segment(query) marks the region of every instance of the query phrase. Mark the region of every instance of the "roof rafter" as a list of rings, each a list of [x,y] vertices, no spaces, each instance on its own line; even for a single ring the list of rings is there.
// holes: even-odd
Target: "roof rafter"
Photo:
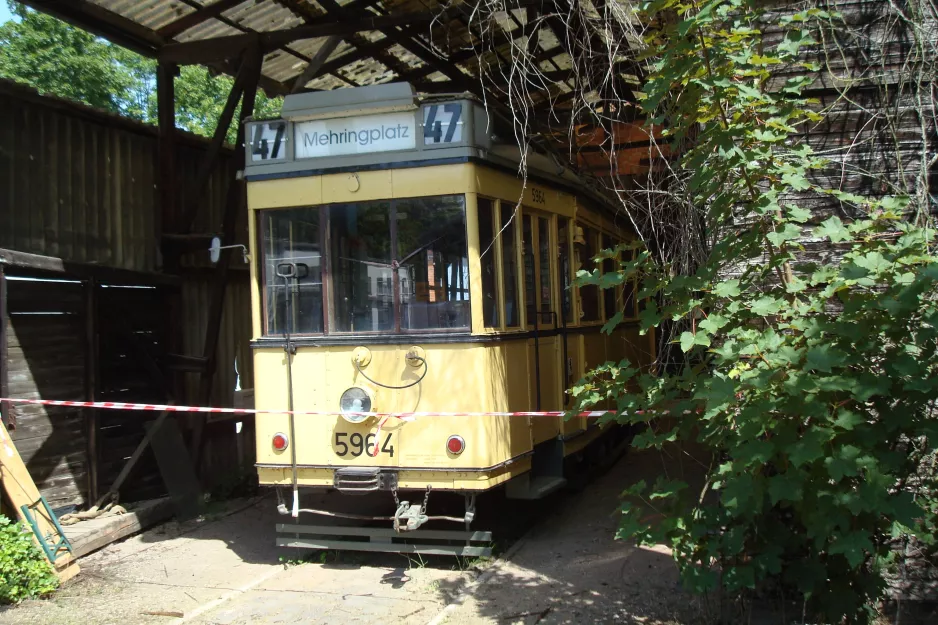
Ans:
[[[352,17],[352,10],[363,10],[368,6],[375,4],[374,0],[368,0],[358,3],[346,7],[340,7],[337,3],[333,6],[325,0],[319,3],[326,9],[326,13],[318,13],[310,4],[297,2],[297,0],[273,0],[286,8],[303,19],[309,25],[321,23],[330,17],[335,13],[343,17]],[[373,55],[377,60],[399,75],[406,72],[406,66],[392,55],[381,50],[377,50]],[[355,33],[344,38],[349,44],[358,48],[369,42]],[[349,82],[346,77],[334,71],[325,71],[320,69],[318,74],[312,75],[306,80],[306,84],[317,75],[329,73],[344,81]],[[328,59],[322,59],[324,63]]]

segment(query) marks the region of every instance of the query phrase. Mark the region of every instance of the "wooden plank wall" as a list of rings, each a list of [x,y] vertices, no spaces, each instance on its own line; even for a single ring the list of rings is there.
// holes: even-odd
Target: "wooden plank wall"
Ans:
[[[7,375],[10,395],[18,398],[84,401],[85,395],[85,356],[83,288],[81,282],[44,282],[24,281],[7,276],[8,311],[7,328]],[[20,404],[11,409],[16,424],[11,436],[31,475],[42,493],[54,508],[84,504],[88,494],[88,464],[84,415],[81,409]]]
[[[0,248],[53,256],[71,262],[84,262],[139,271],[159,271],[160,226],[155,173],[158,165],[156,128],[57,98],[38,95],[35,90],[0,79]],[[178,211],[196,210],[192,233],[219,233],[228,182],[230,151],[225,150],[207,185],[197,193],[193,181],[208,140],[178,131],[176,163],[178,187]],[[251,380],[249,291],[246,272],[237,271],[231,283],[219,349],[219,362],[232,363],[237,352],[243,379]],[[188,275],[181,306],[187,311],[181,349],[185,355],[202,356],[205,329],[202,308],[208,300],[213,278],[207,251],[183,256],[183,266],[194,270]],[[226,364],[215,379],[213,400],[229,407],[234,386],[233,367]],[[239,219],[238,242],[247,244],[246,221]],[[244,268],[237,260],[233,269]]]
[[[160,302],[165,295],[157,287],[104,284],[34,276],[21,271],[7,278],[7,376],[12,397],[89,401],[88,366],[95,367],[95,401],[165,403],[168,394],[160,374],[165,358],[162,348],[165,338]],[[99,411],[95,418],[85,409],[16,404],[11,409],[14,425],[12,437],[38,487],[54,508],[90,505],[93,478],[96,493],[106,491],[145,434],[144,423],[157,417],[157,412]],[[162,496],[166,493],[153,454],[148,449],[119,493],[125,502]],[[93,287],[98,333],[89,342],[86,330],[89,311],[86,298]],[[90,428],[95,427],[96,445],[90,445]],[[97,354],[97,364],[88,359],[91,349]]]
[[[158,143],[156,128],[58,98],[38,95],[33,89],[0,79],[0,248],[56,257],[64,261],[144,272],[160,272],[161,219],[157,187]],[[32,340],[27,349],[11,344],[17,358],[1,364],[17,381],[10,389],[10,395],[51,398],[82,397],[85,353],[78,346],[84,331],[81,310],[63,309],[41,319],[14,315],[8,323],[11,341]],[[73,434],[79,425],[73,412],[17,409],[21,429],[17,435],[38,471],[71,479],[60,491],[49,490],[58,505],[80,505],[89,493],[87,467],[75,462],[74,454],[88,446],[82,437],[70,438],[68,453],[55,460],[42,448],[45,439],[60,431]],[[230,150],[226,149],[204,189],[196,190],[194,179],[208,144],[206,139],[178,131],[176,160],[178,223],[188,223],[183,212],[195,210],[192,233],[219,234],[230,172]],[[231,407],[236,376],[233,363],[238,362],[242,387],[249,388],[252,382],[250,293],[246,269],[236,261],[227,293],[211,404]],[[96,373],[97,399],[162,402],[166,396],[160,395],[117,327],[102,315],[98,321],[100,368]],[[205,311],[215,277],[206,251],[182,257],[183,288],[174,295],[181,315],[177,346],[182,355],[201,357],[206,333]],[[130,420],[99,410],[96,448],[100,464],[96,484],[105,489],[142,432],[141,414]],[[153,291],[98,288],[97,309],[130,308],[135,314],[122,317],[142,326],[134,329],[137,338],[150,342],[165,309]],[[208,481],[229,471],[240,446],[231,422],[213,427],[206,442],[211,469]],[[13,285],[18,306],[41,305],[50,293],[64,293],[62,306],[75,304],[72,291],[83,286],[27,286]],[[144,495],[160,486],[158,476],[144,465],[128,485],[128,491]],[[183,374],[179,403],[195,403],[198,373]],[[248,242],[244,215],[238,225],[238,243]],[[56,377],[67,362],[71,377]],[[159,354],[161,341],[150,346]],[[33,413],[36,423],[22,420]],[[50,341],[70,337],[53,345]]]

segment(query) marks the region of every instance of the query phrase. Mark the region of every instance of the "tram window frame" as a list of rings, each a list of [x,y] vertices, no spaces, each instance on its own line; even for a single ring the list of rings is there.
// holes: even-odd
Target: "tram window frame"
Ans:
[[[535,325],[541,328],[560,322],[553,314],[557,313],[554,307],[557,300],[555,285],[555,274],[551,250],[554,249],[556,238],[554,231],[554,215],[522,206],[522,250],[524,291],[525,328],[534,329]],[[533,284],[528,284],[528,263],[530,259]],[[533,296],[533,301],[529,301],[529,285]],[[546,244],[541,239],[546,234]],[[546,309],[544,299],[547,295],[547,304]],[[534,315],[540,315],[535,322]],[[530,246],[527,238],[530,233]],[[546,224],[546,233],[542,230]],[[545,285],[545,271],[547,280]]]
[[[321,331],[315,332],[290,331],[297,336],[363,336],[388,334],[403,335],[437,334],[471,332],[472,321],[471,290],[472,275],[469,266],[468,205],[465,193],[388,199],[363,202],[339,202],[319,205],[270,208],[257,211],[258,263],[258,276],[262,298],[262,327],[264,337],[279,336],[283,330],[271,332],[270,317],[268,307],[268,281],[265,269],[267,261],[267,226],[265,216],[278,213],[282,216],[287,216],[296,211],[314,211],[319,221],[319,240],[321,281]],[[392,260],[401,260],[396,258],[398,246],[395,210],[400,205],[443,198],[457,198],[461,207],[463,239],[463,261],[464,283],[460,283],[460,305],[465,312],[458,315],[466,322],[462,325],[448,327],[408,328],[403,324],[402,297],[399,277],[392,285],[392,313],[393,325],[392,329],[340,331],[336,322],[335,263],[333,256],[333,234],[332,213],[334,209],[355,204],[378,205],[385,202],[390,206],[388,218],[388,231]]]
[[[500,271],[500,247],[498,238],[497,211],[497,199],[477,195],[476,202],[476,208],[478,229],[480,278],[479,283],[482,290],[481,297],[483,304],[483,327],[488,330],[497,330],[502,328],[502,301]],[[489,236],[486,240],[482,237],[484,232],[482,227],[483,221],[487,222]],[[486,299],[489,289],[493,300],[490,304]],[[488,212],[487,217],[483,217],[483,212]],[[483,211],[483,204],[488,208]]]
[[[638,284],[637,279],[633,278],[626,283],[621,284],[622,294],[623,315],[625,320],[634,320],[638,319],[640,311],[636,297],[638,290]],[[620,258],[623,263],[628,263],[633,261],[636,254],[636,250],[627,249],[622,251]]]
[[[521,271],[522,263],[520,230],[516,217],[521,214],[520,206],[510,202],[498,200],[497,225],[497,238],[500,251],[500,266],[502,306],[501,311],[501,317],[503,321],[502,329],[509,330],[522,329],[523,301],[523,287]],[[513,315],[508,315],[509,297],[508,286],[510,282],[510,276],[507,270],[509,262],[514,266]],[[510,254],[506,248],[508,243],[511,247]],[[509,317],[513,321],[509,325]],[[508,216],[506,221],[506,211]]]
[[[271,331],[270,298],[270,288],[278,289],[286,286],[277,284],[276,275],[272,286],[268,281],[267,266],[268,253],[266,246],[271,232],[265,216],[272,216],[282,211],[282,208],[259,211],[257,217],[259,224],[256,232],[259,239],[257,249],[261,251],[258,271],[261,282],[263,332],[265,336],[274,336],[281,335],[285,329]],[[283,212],[307,211],[316,216],[318,235],[318,240],[314,244],[318,246],[319,256],[319,283],[311,282],[308,286],[319,286],[319,331],[308,332],[296,331],[295,321],[290,328],[291,334],[317,336],[325,334],[329,321],[325,313],[324,302],[326,298],[327,284],[326,277],[327,271],[326,256],[323,252],[324,246],[324,232],[327,226],[324,222],[321,210],[316,206],[300,206],[283,210]],[[307,267],[304,274],[298,281],[308,278],[315,280],[314,273]],[[294,296],[291,308],[296,319],[299,302]],[[293,218],[286,221],[292,226]]]
[[[558,217],[556,227],[556,235],[557,265],[560,313],[564,315],[565,324],[575,324],[576,296],[574,284],[574,263],[575,255],[573,249],[573,241],[576,226],[574,220],[566,217]],[[561,232],[562,228],[565,233],[561,240]]]
[[[578,312],[577,323],[582,324],[591,324],[602,323],[603,308],[601,290],[597,285],[578,286]],[[576,251],[576,260],[579,270],[592,271],[595,267],[593,259],[598,251],[599,237],[599,229],[581,222],[575,225],[583,230],[583,243],[578,243]],[[593,293],[595,301],[595,315],[589,318],[586,317],[586,311],[584,293]]]
[[[602,299],[603,317],[604,321],[608,321],[614,317],[617,312],[621,309],[623,313],[623,318],[626,318],[623,302],[621,296],[621,285],[617,285],[610,289],[600,289],[602,293]],[[619,255],[615,254],[610,258],[604,258],[601,263],[601,274],[614,273],[620,269],[619,264]],[[619,244],[612,235],[605,233],[600,233],[601,250],[614,250]]]

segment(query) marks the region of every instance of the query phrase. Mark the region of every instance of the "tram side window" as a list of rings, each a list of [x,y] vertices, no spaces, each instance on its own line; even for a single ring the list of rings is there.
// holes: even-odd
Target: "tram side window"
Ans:
[[[263,211],[261,218],[261,233],[263,238],[264,260],[263,276],[267,314],[267,334],[278,334],[288,331],[293,334],[323,333],[322,277],[322,257],[320,245],[320,210],[316,208],[299,208],[297,209]],[[277,276],[277,267],[287,263],[296,264],[296,277],[283,279]],[[287,320],[287,303],[289,297],[291,318]]]
[[[369,203],[333,205],[330,209],[331,266],[335,317],[334,330],[338,332],[375,332],[392,330],[394,326],[394,306],[392,290],[388,287],[392,282],[390,226],[390,202],[370,202]]]
[[[513,218],[515,211],[515,205],[508,203],[500,203],[500,234],[502,250],[505,297],[505,327],[518,327],[520,323],[520,314],[518,300],[518,275],[516,251],[515,225],[517,220]]]
[[[619,287],[603,289],[603,302],[605,318],[607,321],[612,318],[621,307],[618,295]],[[610,274],[618,271],[618,264],[614,258],[607,258],[602,261],[602,270],[603,274]],[[602,237],[602,246],[604,250],[611,250],[617,245],[610,236],[604,234]],[[627,312],[623,311],[623,315],[628,316]]]
[[[598,321],[600,317],[600,296],[598,286],[594,285],[580,286],[580,321],[585,322]],[[579,262],[580,270],[591,271],[596,268],[593,259],[598,250],[598,236],[595,230],[583,226],[583,241],[579,251],[580,255]]]
[[[536,290],[536,281],[535,277],[536,267],[534,252],[534,236],[532,230],[532,215],[526,214],[522,217],[523,274],[526,315],[528,326],[534,326],[537,307]]]
[[[496,251],[493,244],[494,240],[494,223],[493,204],[491,200],[480,197],[477,202],[478,212],[480,254],[483,313],[484,326],[488,328],[499,328],[499,316],[497,292],[497,275]]]
[[[470,324],[469,277],[464,197],[459,195],[403,200],[395,203],[394,219],[396,223],[401,302],[401,327],[405,330],[416,330],[454,328],[467,328]]]
[[[561,300],[563,313],[564,317],[568,323],[573,323],[570,255],[570,241],[569,237],[570,229],[570,221],[566,219],[558,219],[558,265],[560,273]]]
[[[540,308],[541,312],[555,312],[553,308],[552,293],[553,286],[551,278],[550,255],[550,220],[544,217],[537,217],[539,261]]]
[[[634,280],[630,280],[622,284],[623,294],[622,298],[624,309],[623,316],[627,319],[636,318],[639,311],[635,301],[636,283]],[[625,250],[622,254],[622,258],[624,262],[631,262],[634,258],[634,251],[630,250]]]

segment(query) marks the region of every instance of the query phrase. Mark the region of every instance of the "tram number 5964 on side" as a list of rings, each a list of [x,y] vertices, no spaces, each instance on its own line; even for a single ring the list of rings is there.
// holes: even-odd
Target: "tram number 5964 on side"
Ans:
[[[365,453],[369,456],[375,456],[375,446],[377,442],[375,433],[371,433],[364,437],[361,433],[335,432],[334,447],[336,454],[340,457],[344,457],[350,454],[354,457],[358,457]],[[392,434],[388,432],[378,453],[387,453],[392,459],[394,456],[394,447],[391,443]]]

